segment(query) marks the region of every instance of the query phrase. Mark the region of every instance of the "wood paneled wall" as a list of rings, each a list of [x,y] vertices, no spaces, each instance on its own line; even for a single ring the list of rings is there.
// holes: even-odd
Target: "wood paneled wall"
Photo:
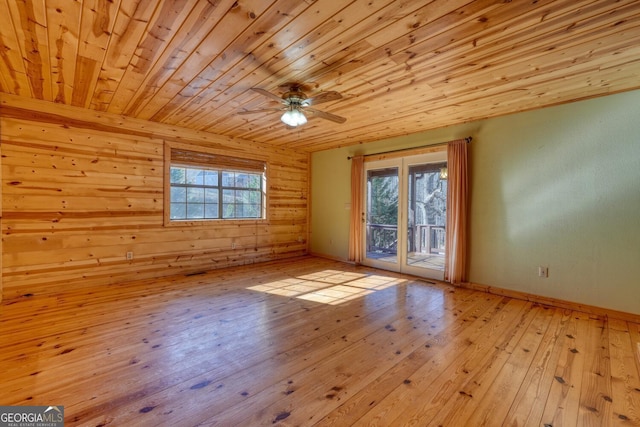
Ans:
[[[7,95],[1,95],[0,123],[2,158],[2,257],[3,295],[6,300],[30,294],[53,292],[61,287],[112,283],[137,278],[157,277],[177,273],[194,273],[215,268],[252,263],[305,254],[307,250],[309,173],[309,154],[275,147],[103,113],[97,113],[66,106]],[[268,176],[267,220],[262,221],[221,221],[163,226],[163,168],[165,144],[174,142],[229,155],[252,157],[257,153],[267,160]],[[134,252],[133,260],[126,260],[126,251]]]

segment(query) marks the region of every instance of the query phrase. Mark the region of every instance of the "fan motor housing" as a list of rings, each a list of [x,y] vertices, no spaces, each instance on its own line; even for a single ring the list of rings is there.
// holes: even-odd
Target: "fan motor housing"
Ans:
[[[307,99],[307,98],[306,94],[294,88],[291,88],[293,89],[287,92],[282,96],[283,100],[284,100],[290,104],[294,104],[301,105],[303,101]]]

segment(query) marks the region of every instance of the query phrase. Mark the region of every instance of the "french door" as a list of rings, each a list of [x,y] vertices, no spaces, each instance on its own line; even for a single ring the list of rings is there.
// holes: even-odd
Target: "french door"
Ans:
[[[444,266],[446,222],[446,196],[447,192],[446,169],[446,151],[401,158],[366,162],[364,171],[365,177],[363,232],[363,263],[370,266],[434,279],[443,280],[444,274]]]

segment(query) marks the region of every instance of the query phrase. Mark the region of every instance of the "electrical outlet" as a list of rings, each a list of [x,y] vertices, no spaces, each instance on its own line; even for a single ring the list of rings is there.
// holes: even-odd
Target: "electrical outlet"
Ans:
[[[538,276],[543,278],[547,278],[548,276],[548,267],[544,266],[539,266],[538,269]]]
[[[232,249],[236,249],[236,243],[234,242],[232,242],[231,247]]]
[[[134,256],[133,252],[132,251],[128,251],[127,253],[126,251],[126,259],[129,260],[133,260]]]

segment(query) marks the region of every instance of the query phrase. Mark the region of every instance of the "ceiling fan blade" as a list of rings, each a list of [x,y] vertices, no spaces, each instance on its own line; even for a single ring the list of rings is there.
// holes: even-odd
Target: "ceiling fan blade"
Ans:
[[[284,110],[284,108],[268,108],[266,109],[246,110],[239,111],[235,114],[243,115],[244,114],[265,113],[275,112],[279,112]]]
[[[343,117],[322,111],[311,108],[305,108],[304,111],[307,111],[312,113],[321,118],[322,118],[338,123],[342,123],[346,122],[347,119]]]
[[[278,102],[283,103],[284,101],[281,97],[261,88],[253,87],[252,90],[256,92],[272,99]]]
[[[313,97],[304,100],[303,103],[305,105],[315,105],[320,104],[326,102],[342,99],[342,95],[338,92],[334,91],[326,91],[328,92],[323,92]]]

